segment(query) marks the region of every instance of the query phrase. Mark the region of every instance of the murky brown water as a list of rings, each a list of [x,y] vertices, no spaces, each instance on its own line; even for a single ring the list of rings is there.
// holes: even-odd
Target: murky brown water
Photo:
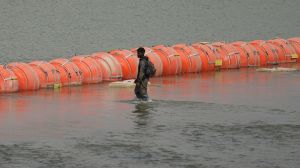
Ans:
[[[109,88],[107,84],[94,85],[56,90],[42,90],[35,92],[29,92],[1,95],[0,116],[0,168],[17,167],[180,167],[284,167],[295,168],[299,167],[300,147],[300,103],[299,72],[279,73],[272,73],[256,72],[252,69],[212,73],[187,75],[175,77],[156,78],[151,81],[157,85],[150,87],[150,95],[154,102],[140,103],[133,101],[133,90],[129,88]]]

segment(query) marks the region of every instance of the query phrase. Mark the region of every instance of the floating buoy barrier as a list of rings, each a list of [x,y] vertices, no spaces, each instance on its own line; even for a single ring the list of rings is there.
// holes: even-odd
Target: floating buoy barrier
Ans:
[[[217,53],[221,56],[222,62],[223,62],[221,68],[225,69],[229,69],[238,68],[240,67],[240,57],[239,53],[235,48],[235,47],[230,44],[228,44],[221,42],[215,42],[217,43],[213,43],[212,45],[215,49]]]
[[[286,72],[297,71],[297,69],[293,68],[289,68],[279,67],[275,67],[273,68],[260,68],[256,69],[256,71],[263,72]]]
[[[60,75],[56,68],[51,64],[45,61],[34,61],[28,64],[31,66],[38,76],[40,83],[40,88],[52,88],[56,87],[61,86]]]
[[[215,52],[215,48],[214,50],[213,46],[206,42],[198,42],[200,43],[195,43],[191,45],[198,51],[198,52],[200,56],[202,64],[202,72],[209,71],[213,71],[217,69],[218,69],[220,68],[217,68],[222,66],[222,61],[221,57],[217,54]]]
[[[260,66],[260,58],[259,53],[254,46],[248,44],[248,43],[241,41],[238,41],[231,43],[237,50],[239,52],[240,58],[240,67],[255,67]]]
[[[0,92],[5,93],[11,92],[15,92],[18,91],[18,81],[16,75],[9,69],[1,65],[0,66]]]
[[[121,64],[122,70],[123,79],[132,79],[136,77],[137,73],[138,61],[139,61],[137,57],[135,56],[134,55],[131,51],[127,50],[115,50],[108,52],[115,57],[119,62]]]
[[[162,45],[159,45],[152,47],[153,51],[159,56],[162,62],[163,66],[163,75],[171,75],[180,74],[182,71],[182,64],[180,56],[173,48]]]
[[[297,57],[294,57],[298,55],[297,54],[294,48],[290,42],[284,39],[278,38],[277,39],[269,40],[269,42],[273,44],[279,48],[279,54],[282,58],[283,56],[284,62],[289,63],[293,63],[297,61]]]
[[[294,59],[297,59],[297,62],[300,62],[300,38],[291,38],[289,39],[288,40],[288,41],[292,46],[294,49],[296,53],[292,55],[293,60]]]
[[[51,61],[50,62],[58,71],[60,74],[60,79],[63,86],[72,86],[81,85],[82,83],[82,73],[77,66],[77,65],[70,61],[70,60],[62,58],[58,58]]]
[[[255,40],[249,43],[254,46],[259,52],[261,54],[260,59],[262,65],[275,65],[281,62],[279,57],[278,52],[273,44],[270,43],[263,40]]]
[[[94,53],[90,56],[94,59],[95,59],[100,66],[102,71],[102,79],[105,81],[117,81],[122,80],[122,68],[120,64],[116,58],[109,54],[105,52],[97,52],[99,53]]]
[[[182,73],[193,73],[200,72],[201,70],[201,64],[202,66],[201,58],[197,50],[191,46],[187,46],[186,44],[177,44],[172,46],[175,50],[180,55],[182,66]]]
[[[294,37],[287,39],[278,38],[267,40],[254,40],[249,42],[241,41],[237,41],[229,43],[221,42],[195,42],[190,45],[181,43],[170,46],[162,45],[157,45],[150,47],[145,47],[145,54],[154,65],[156,69],[156,77],[171,75],[179,75],[185,73],[194,73],[232,69],[252,67],[260,67],[255,70],[261,72],[285,72],[298,71],[294,68],[284,68],[289,66],[270,68],[270,65],[276,65],[298,63],[300,62],[300,37]],[[34,61],[30,63],[15,62],[4,65],[0,65],[0,93],[6,93],[19,91],[34,90],[41,88],[59,88],[65,86],[69,86],[100,83],[103,81],[111,82],[108,87],[135,87],[134,80],[137,76],[139,59],[137,58],[136,47],[129,50],[123,49],[112,50],[108,52],[96,52],[91,54],[85,55],[74,56],[70,59],[60,58],[55,59],[48,62],[44,61]]]
[[[102,80],[102,70],[100,65],[94,59],[89,56],[75,56],[70,60],[75,64],[76,64],[78,68],[82,74],[83,80],[82,78],[82,83],[87,84],[100,83]]]
[[[25,63],[18,62],[14,62],[7,65],[8,68],[12,70],[12,72],[16,75],[18,82],[18,86],[19,90],[36,90],[40,88],[40,82],[37,74],[33,69],[32,67]]]

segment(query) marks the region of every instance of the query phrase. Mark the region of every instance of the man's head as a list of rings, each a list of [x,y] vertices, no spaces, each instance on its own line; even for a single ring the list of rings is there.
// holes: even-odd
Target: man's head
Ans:
[[[145,49],[142,47],[141,47],[137,49],[137,54],[138,58],[139,58],[143,57],[145,53]]]

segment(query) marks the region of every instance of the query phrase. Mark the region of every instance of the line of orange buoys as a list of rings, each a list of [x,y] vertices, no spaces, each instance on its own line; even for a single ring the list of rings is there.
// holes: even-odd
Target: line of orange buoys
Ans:
[[[227,69],[251,67],[259,67],[277,64],[291,63],[300,62],[300,38],[296,37],[285,40],[280,38],[265,41],[263,40],[255,40],[250,42],[238,41],[230,43],[220,42],[209,43],[205,42],[194,43],[190,45],[184,44],[178,44],[171,46],[158,45],[151,47],[145,47],[147,56],[154,64],[157,70],[156,76],[160,76],[173,75],[185,73],[194,73]],[[40,88],[54,88],[64,86],[68,86],[97,83],[104,81],[114,81],[132,79],[136,77],[138,64],[138,59],[136,56],[136,48],[129,50],[124,49],[120,50],[115,50],[108,52],[99,52],[88,55],[75,56],[70,59],[60,58],[55,59],[48,62],[44,61],[34,61],[30,63],[14,62],[4,66],[0,64],[0,93],[30,90],[36,90]]]

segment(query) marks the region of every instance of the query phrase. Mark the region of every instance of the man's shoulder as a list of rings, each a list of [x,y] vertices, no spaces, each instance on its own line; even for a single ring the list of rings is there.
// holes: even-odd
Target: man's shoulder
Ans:
[[[144,58],[140,58],[140,61],[145,62],[147,62],[149,60],[147,56],[142,57]]]

